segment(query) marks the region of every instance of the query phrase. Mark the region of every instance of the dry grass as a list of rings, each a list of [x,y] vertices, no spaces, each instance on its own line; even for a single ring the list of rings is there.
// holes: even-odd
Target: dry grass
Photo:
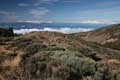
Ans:
[[[7,79],[3,78],[0,74],[0,80],[5,80]]]
[[[113,59],[109,59],[111,60],[107,60],[107,64],[111,64],[120,65],[120,61]]]
[[[21,60],[21,59],[20,55],[16,56],[14,59],[10,60],[6,60],[1,64],[4,66],[9,66],[9,67],[14,69],[14,68],[18,66]]]
[[[8,50],[3,47],[0,46],[0,54],[7,54],[12,53],[12,52]]]

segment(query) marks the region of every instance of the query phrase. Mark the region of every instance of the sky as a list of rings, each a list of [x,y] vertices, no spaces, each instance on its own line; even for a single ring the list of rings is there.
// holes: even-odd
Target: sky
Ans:
[[[108,24],[115,23],[119,23],[120,21],[120,0],[0,0],[0,22],[26,22],[39,23],[43,22],[50,23],[55,23],[53,22],[60,23],[96,23],[94,24],[101,23]]]

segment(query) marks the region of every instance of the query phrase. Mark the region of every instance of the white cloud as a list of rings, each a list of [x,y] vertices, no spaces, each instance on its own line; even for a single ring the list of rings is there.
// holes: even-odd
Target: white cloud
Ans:
[[[38,0],[36,1],[43,2],[56,2],[60,0]]]
[[[52,21],[43,21],[46,23],[55,23]]]
[[[60,0],[34,0],[34,4],[32,5],[37,6],[38,6],[43,3],[46,4],[53,4],[54,2],[58,2]]]
[[[35,1],[42,2],[55,2],[60,0],[37,0]]]
[[[48,9],[44,8],[36,8],[38,9],[33,9],[30,11],[30,15],[31,14],[38,17],[38,16],[42,16],[46,15],[49,11]]]
[[[39,21],[37,20],[20,20],[16,22],[21,22],[32,23],[42,23],[44,21],[40,20]]]
[[[104,22],[103,21],[95,20],[85,20],[87,21],[82,21],[79,23],[83,23],[96,24],[104,24]]]
[[[109,15],[113,15],[114,16],[114,15],[120,14],[120,7],[113,7],[113,8],[104,8],[104,9],[103,8],[99,8],[99,9],[89,9],[89,10],[83,10],[83,11],[80,11],[80,13],[79,13],[80,15],[90,15],[93,16],[93,17],[97,15],[97,16],[101,16],[102,15],[102,16],[109,16]],[[115,14],[113,15],[113,14]]]
[[[48,14],[49,10],[45,8],[38,8],[37,9],[33,9],[28,13],[32,14],[35,18],[40,18]]]
[[[17,17],[15,12],[0,11],[0,22],[13,22],[17,21],[17,19],[18,15]]]
[[[95,4],[95,6],[99,7],[103,7],[101,8],[105,7],[109,7],[114,6],[120,4],[119,0],[111,0],[107,1],[103,1]]]
[[[73,33],[82,32],[93,30],[93,28],[62,28],[58,29],[50,28],[46,28],[40,29],[35,28],[31,29],[26,29],[14,30],[14,33],[21,34],[29,33],[35,31],[46,31],[55,32],[59,32],[67,34]]]
[[[80,0],[64,0],[61,2],[66,3],[80,3],[82,1]]]
[[[83,21],[84,23],[88,23],[86,22],[91,23],[100,23],[111,24],[118,23],[115,21],[119,20],[118,17],[120,13],[120,7],[118,6],[119,7],[106,8],[92,9],[87,10],[83,10],[79,11],[78,16],[80,15],[81,18],[85,20],[85,19],[89,19],[87,21]]]
[[[29,5],[31,4],[24,3],[19,3],[18,6],[25,7],[31,6]]]
[[[120,11],[120,7],[113,7],[115,8],[111,8],[99,9],[92,9],[81,11],[80,14],[91,14],[89,15],[93,14],[94,16],[94,13],[107,15],[108,13],[108,15],[112,14],[116,14],[120,13],[119,9]]]
[[[37,0],[34,2],[39,3],[49,3],[58,2],[60,0]]]
[[[14,15],[16,13],[13,12],[1,11],[0,10],[0,15]]]
[[[40,21],[38,22],[44,21],[44,18],[47,14],[48,16],[49,10],[43,7],[39,7],[41,8],[31,9],[29,12],[29,13],[32,17],[32,20],[30,21]],[[29,21],[29,20],[28,19],[28,21]]]
[[[56,2],[69,3],[78,3],[82,1],[80,0],[32,0],[33,3],[32,4],[28,3],[19,3],[18,6],[26,7],[27,6],[38,6],[42,4],[54,4]]]
[[[16,22],[20,22],[33,23],[53,23],[53,21],[49,21],[39,20],[20,20]]]
[[[107,21],[95,20],[87,20],[79,22],[81,23],[85,23],[86,25],[86,23],[89,24],[114,24],[116,23],[111,21]]]

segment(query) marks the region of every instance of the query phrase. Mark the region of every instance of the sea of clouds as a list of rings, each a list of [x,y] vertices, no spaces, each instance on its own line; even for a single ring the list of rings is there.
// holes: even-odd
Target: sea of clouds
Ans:
[[[14,32],[14,33],[19,34],[23,34],[32,32],[37,31],[46,31],[55,32],[59,32],[67,34],[73,33],[84,32],[93,30],[93,28],[61,28],[57,29],[53,28],[45,28],[41,29],[35,28],[29,29],[25,28],[27,29],[18,29],[20,30],[15,29]]]

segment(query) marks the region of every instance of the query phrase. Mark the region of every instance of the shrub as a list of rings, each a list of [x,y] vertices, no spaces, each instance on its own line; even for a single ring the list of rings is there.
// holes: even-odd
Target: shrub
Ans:
[[[13,37],[0,37],[0,42],[4,42],[11,41],[15,38]]]
[[[120,78],[120,74],[119,70],[114,70],[109,72],[110,78],[108,79],[115,80],[119,80]]]
[[[92,52],[93,51],[88,48],[81,48],[80,51],[82,54],[88,57],[91,57],[91,55],[95,54]]]
[[[119,80],[120,78],[120,74],[119,72],[116,76],[116,80]]]
[[[86,76],[93,75],[95,72],[95,66],[96,62],[93,60],[89,58],[85,57],[80,53],[73,51],[74,52],[70,51],[64,51],[66,52],[59,51],[61,52],[58,51],[56,52],[53,54],[52,53],[52,57],[56,59],[60,59],[63,63],[70,67],[73,71],[73,73],[71,74],[73,74],[80,77],[81,76]]]
[[[120,50],[120,41],[115,41],[117,42],[113,42],[104,44],[105,47],[108,47],[113,49]]]
[[[102,62],[98,62],[96,65],[96,71],[94,75],[95,80],[110,80],[110,73],[108,69],[107,65]]]
[[[43,44],[35,43],[34,43],[30,45],[26,48],[26,55],[29,56],[34,54],[41,50],[43,50],[47,48],[47,46]]]
[[[104,74],[101,72],[97,71],[94,76],[95,80],[105,80],[103,78]]]
[[[65,51],[65,48],[57,47],[50,47],[45,50],[47,51]]]
[[[91,60],[93,59],[88,58],[84,58],[83,61],[82,67],[81,68],[82,74],[86,76],[87,75],[94,75],[95,71],[95,61]]]
[[[11,46],[16,46],[22,48],[24,48],[31,44],[33,41],[30,39],[18,38],[20,39],[15,39],[12,44]]]
[[[73,56],[67,55],[63,55],[60,57],[63,62],[70,67],[72,67],[75,71],[77,73],[80,75],[85,75],[85,76],[89,75],[93,75],[95,71],[95,61],[92,60],[92,59],[84,57],[83,58],[81,57],[76,56],[72,55]]]

